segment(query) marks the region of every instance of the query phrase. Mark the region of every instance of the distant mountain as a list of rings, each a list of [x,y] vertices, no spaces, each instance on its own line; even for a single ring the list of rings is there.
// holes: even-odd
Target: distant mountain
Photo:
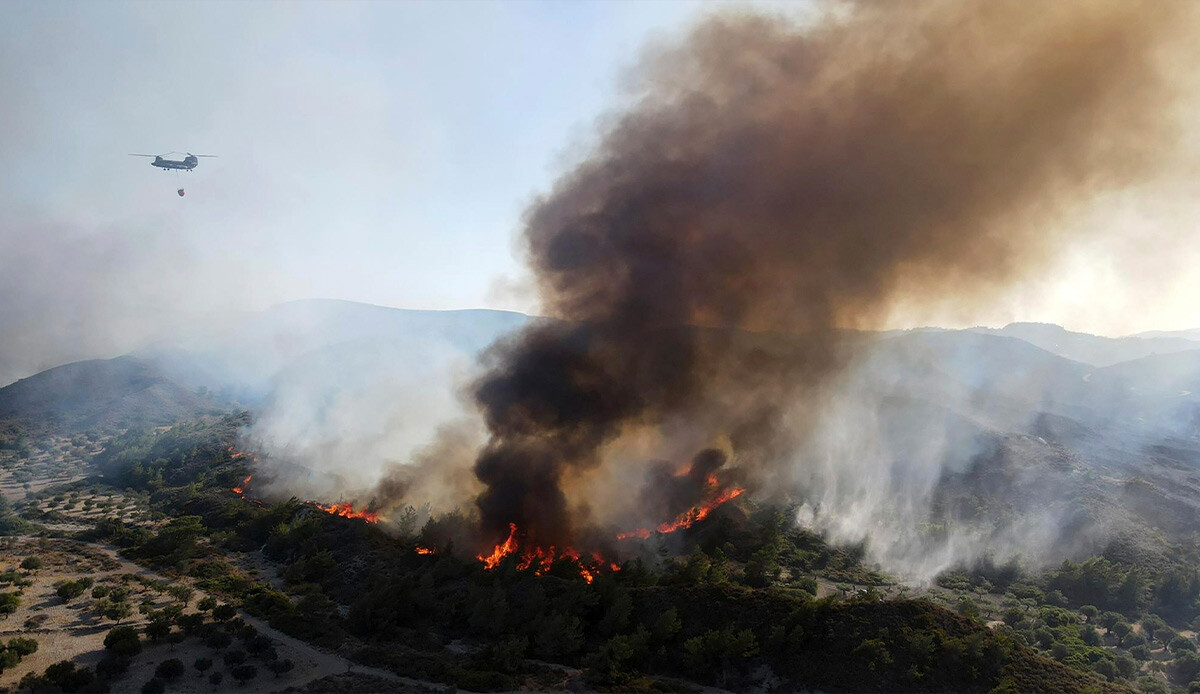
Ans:
[[[210,403],[190,390],[170,379],[149,363],[129,356],[106,360],[81,361],[57,367],[18,381],[0,389],[0,419],[15,419],[37,424],[55,424],[69,428],[108,427],[124,427],[136,424],[160,425],[199,415],[211,407]]]
[[[1005,336],[1020,339],[1057,355],[1083,363],[1101,367],[1157,354],[1163,354],[1200,349],[1200,333],[1193,339],[1188,338],[1188,333],[1145,333],[1141,335],[1118,338],[1111,338],[1070,331],[1058,325],[1039,323],[1013,323],[999,329],[985,328],[971,328],[972,332]]]
[[[440,311],[399,309],[339,300],[307,300],[284,303],[262,312],[247,315],[219,330],[157,342],[135,353],[188,385],[230,390],[237,396],[253,400],[267,396],[278,386],[278,376],[308,356],[320,352],[327,354],[338,345],[376,341],[408,344],[415,355],[410,367],[420,369],[429,354],[476,355],[497,338],[525,324],[530,317],[514,312],[481,309]],[[391,356],[403,359],[403,354],[393,351]]]
[[[1150,331],[1132,335],[1129,337],[1144,338],[1177,338],[1196,341],[1200,342],[1200,329],[1187,329],[1189,330],[1167,331]]]

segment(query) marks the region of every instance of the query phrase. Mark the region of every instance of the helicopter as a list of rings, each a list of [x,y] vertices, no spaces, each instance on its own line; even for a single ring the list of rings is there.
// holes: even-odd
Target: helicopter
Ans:
[[[135,154],[130,154],[130,156],[153,157],[155,160],[149,163],[153,166],[166,170],[170,169],[192,171],[198,164],[198,158],[214,158],[218,155],[196,155],[189,153],[181,160],[164,159],[164,156],[177,153],[167,153],[167,155]]]

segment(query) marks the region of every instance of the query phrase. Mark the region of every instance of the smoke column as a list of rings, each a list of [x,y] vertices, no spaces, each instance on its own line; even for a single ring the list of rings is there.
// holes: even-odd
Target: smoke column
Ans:
[[[546,545],[576,540],[589,519],[571,505],[571,479],[604,463],[606,449],[623,438],[688,422],[727,444],[732,464],[768,469],[793,431],[780,427],[781,413],[840,369],[839,327],[870,325],[898,295],[976,301],[1054,255],[1063,218],[1095,195],[1145,180],[1158,172],[1174,148],[1169,42],[1194,19],[1187,4],[1107,2],[1037,4],[1002,2],[880,3],[829,6],[816,22],[801,24],[763,16],[722,15],[703,22],[682,44],[649,57],[641,68],[632,105],[611,119],[594,151],[527,212],[524,242],[549,321],[535,324],[491,349],[473,393],[490,435],[473,468],[484,489],[477,500],[487,541],[496,542],[516,523],[530,543]],[[789,335],[784,349],[767,348],[744,330]]]

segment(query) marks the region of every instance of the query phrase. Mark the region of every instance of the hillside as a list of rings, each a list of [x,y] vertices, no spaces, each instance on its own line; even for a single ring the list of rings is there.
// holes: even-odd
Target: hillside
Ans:
[[[1117,338],[1112,338],[1071,331],[1057,325],[1041,323],[1013,323],[998,329],[986,328],[972,328],[974,332],[1018,338],[1060,356],[1089,365],[1101,367],[1153,355],[1200,349],[1196,331],[1182,331],[1175,333],[1147,333]]]
[[[96,427],[107,428],[148,424],[159,425],[199,416],[211,406],[206,400],[166,376],[152,365],[134,357],[125,356],[109,360],[90,360],[60,366],[21,380],[0,389],[0,419],[12,419],[31,424],[56,424],[73,429]]]
[[[529,318],[519,313],[481,309],[441,311],[399,309],[339,300],[308,300],[285,303],[261,312],[243,316],[231,325],[215,330],[182,335],[141,348],[134,354],[158,366],[174,378],[191,386],[205,386],[215,391],[226,390],[250,401],[270,394],[280,381],[279,374],[309,355],[345,344],[360,344],[374,340],[404,341],[414,349],[441,355],[475,355],[500,336],[524,324]]]

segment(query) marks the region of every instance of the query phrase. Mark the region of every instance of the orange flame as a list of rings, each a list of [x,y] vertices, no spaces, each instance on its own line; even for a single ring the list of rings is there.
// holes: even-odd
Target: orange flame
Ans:
[[[490,555],[478,555],[477,559],[485,564],[485,569],[491,570],[495,568],[501,561],[505,557],[516,551],[517,547],[516,535],[517,527],[515,523],[509,523],[510,531],[507,539],[502,543],[496,545]]]
[[[666,534],[692,527],[695,523],[705,519],[717,508],[727,502],[743,494],[746,490],[742,488],[730,488],[722,491],[703,504],[691,508],[671,521],[660,524],[655,530],[661,534]],[[632,538],[646,539],[650,537],[651,531],[645,528],[641,528],[633,531],[617,534],[616,540],[624,540]],[[714,486],[718,483],[715,478],[710,476],[708,483],[710,487]]]
[[[588,584],[592,583],[604,563],[597,553],[593,555],[596,565],[592,567],[585,566],[581,560],[579,552],[570,547],[560,550],[552,545],[548,547],[535,546],[520,553],[516,568],[521,571],[531,570],[537,576],[541,576],[551,568],[556,561],[566,558],[572,559],[579,564],[580,575]],[[518,530],[515,523],[509,523],[510,531],[505,541],[496,545],[489,554],[477,554],[477,559],[483,563],[486,570],[492,570],[506,557],[517,554],[519,543],[517,538]],[[609,567],[613,572],[618,571],[620,567],[614,563],[609,563]]]
[[[353,505],[349,503],[336,503],[328,506],[312,501],[312,505],[321,510],[334,515],[347,518],[357,518],[373,524],[379,522],[379,517],[378,513],[368,510],[355,511]]]
[[[232,488],[232,491],[236,494],[244,497],[244,490],[248,485],[252,479],[252,475],[247,475],[241,483],[241,484]]]
[[[430,555],[435,553],[434,549],[421,546],[415,546],[415,552],[420,555]]]

